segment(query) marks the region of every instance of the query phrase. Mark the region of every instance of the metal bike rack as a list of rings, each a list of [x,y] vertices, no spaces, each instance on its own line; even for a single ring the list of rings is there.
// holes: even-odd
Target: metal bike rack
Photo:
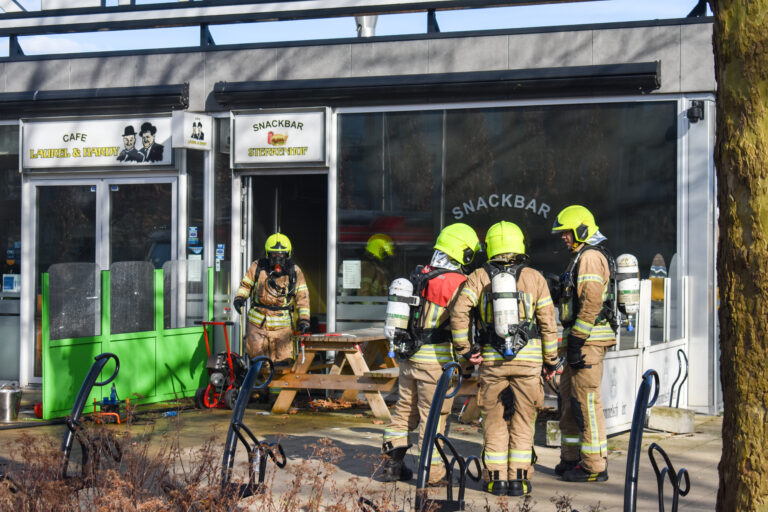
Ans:
[[[285,467],[287,460],[282,446],[278,443],[271,443],[261,442],[242,421],[252,391],[266,388],[274,377],[274,367],[272,361],[264,356],[259,356],[251,360],[250,367],[245,377],[233,410],[229,429],[226,440],[222,465],[222,492],[235,493],[242,499],[262,491],[266,473],[266,466],[268,458],[272,459],[279,469]],[[231,479],[238,440],[244,445],[248,456],[248,467],[249,479],[248,483],[239,485],[231,483]],[[269,377],[263,382],[254,388],[254,383],[265,363],[269,368]],[[256,479],[255,464],[258,464],[258,483]]]
[[[87,478],[87,470],[90,460],[89,449],[93,450],[94,454],[98,456],[99,448],[106,450],[115,461],[119,462],[123,456],[119,444],[115,439],[96,437],[92,439],[88,439],[80,422],[81,416],[90,394],[94,386],[104,386],[112,382],[119,373],[119,359],[114,353],[103,353],[95,356],[95,361],[92,365],[81,386],[70,413],[65,420],[66,429],[62,444],[63,459],[60,474],[62,479],[68,479],[67,471],[72,448],[75,440],[80,444],[82,452],[81,470],[81,478]],[[111,377],[104,381],[99,382],[95,381],[110,358],[115,360],[115,370]]]
[[[682,387],[688,376],[688,359],[683,349],[678,349],[677,353],[678,365],[678,373],[671,387],[670,392],[669,407],[672,407],[672,402],[675,392],[675,388],[677,385],[677,399],[675,404],[675,408],[679,407],[680,395]],[[685,373],[683,374],[682,360],[685,360]],[[683,378],[678,385],[678,381],[682,375]]]
[[[476,456],[462,457],[447,437],[437,432],[440,414],[446,398],[451,398],[458,393],[461,383],[461,376],[459,363],[451,362],[443,366],[443,373],[438,381],[426,423],[417,473],[417,486],[415,498],[415,510],[419,512],[428,507],[436,506],[436,510],[446,511],[459,510],[464,510],[464,499],[467,477],[475,481],[479,481],[481,477],[480,459]],[[426,490],[434,447],[436,447],[446,468],[446,500],[427,500]],[[458,498],[453,500],[453,471],[457,464],[459,475]],[[458,375],[458,380],[450,395],[447,391],[454,372]],[[469,467],[474,461],[478,474],[472,474]],[[448,448],[452,457],[449,462],[444,446]]]
[[[638,476],[640,453],[647,409],[653,406],[658,398],[659,386],[659,377],[657,372],[651,369],[646,371],[643,375],[636,400],[632,423],[628,450],[624,494],[624,512],[632,512],[636,510]],[[649,401],[652,385],[654,392],[653,398]]]
[[[673,490],[672,507],[671,512],[677,512],[679,497],[687,495],[690,489],[690,480],[688,471],[684,468],[676,472],[666,452],[657,443],[652,443],[649,447],[648,452],[657,480],[659,507],[659,512],[664,512],[664,492],[663,490],[665,478],[668,474]],[[658,452],[662,457],[666,465],[661,471],[659,469],[654,456],[654,451]],[[684,482],[684,487],[681,487],[681,481]]]

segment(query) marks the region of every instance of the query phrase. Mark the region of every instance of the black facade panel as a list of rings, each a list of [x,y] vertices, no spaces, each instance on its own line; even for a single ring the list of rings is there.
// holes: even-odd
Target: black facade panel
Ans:
[[[214,99],[225,108],[319,105],[338,106],[364,104],[391,104],[421,102],[426,103],[480,99],[493,100],[543,97],[586,96],[648,93],[659,88],[661,84],[659,61],[641,63],[473,72],[323,79],[251,82],[217,82],[214,87]]]
[[[189,85],[186,83],[171,85],[68,90],[34,91],[0,93],[0,119],[17,119],[23,117],[42,116],[110,114],[164,112],[187,109],[189,102]]]

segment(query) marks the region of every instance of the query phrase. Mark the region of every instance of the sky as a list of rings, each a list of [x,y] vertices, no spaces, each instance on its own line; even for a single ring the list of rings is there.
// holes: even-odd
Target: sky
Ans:
[[[682,18],[686,16],[696,4],[698,0],[604,0],[598,1],[446,11],[438,11],[437,19],[441,32],[517,28]],[[92,33],[33,36],[20,38],[20,45],[26,55],[92,52],[194,46],[198,44],[199,30],[197,26],[165,29],[99,32]],[[356,37],[356,24],[353,17],[324,19],[233,24],[209,27],[216,44],[230,44],[342,38]],[[376,36],[426,33],[426,13],[408,13],[378,16],[375,31]],[[41,0],[16,0],[28,11],[40,10]],[[8,55],[8,38],[0,38],[0,57]],[[157,3],[157,0],[137,0],[136,4]],[[107,0],[108,6],[117,4],[117,0]]]

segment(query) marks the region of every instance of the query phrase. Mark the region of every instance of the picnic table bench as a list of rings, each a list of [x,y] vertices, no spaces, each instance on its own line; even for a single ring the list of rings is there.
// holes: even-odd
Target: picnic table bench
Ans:
[[[281,390],[272,409],[272,413],[284,413],[289,410],[299,390],[307,389],[343,390],[342,400],[354,401],[361,391],[375,417],[388,421],[392,418],[380,392],[392,391],[397,381],[397,362],[387,356],[387,342],[381,328],[367,328],[338,333],[316,334],[295,337],[294,340],[298,345],[295,362],[289,371],[276,375],[270,386]],[[313,365],[317,354],[329,351],[336,352],[336,358],[332,365]],[[329,373],[309,373],[314,370],[326,367]],[[380,366],[372,369],[373,364]]]

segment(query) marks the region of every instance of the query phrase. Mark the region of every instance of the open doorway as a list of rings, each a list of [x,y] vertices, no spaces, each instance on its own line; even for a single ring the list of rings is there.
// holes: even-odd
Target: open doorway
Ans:
[[[326,267],[328,255],[327,220],[327,176],[323,174],[303,174],[299,175],[267,175],[245,176],[243,186],[251,206],[244,209],[245,225],[244,232],[248,238],[250,259],[254,260],[264,256],[264,244],[268,236],[278,231],[288,236],[292,244],[295,263],[304,271],[310,296],[312,332],[318,332],[324,328],[326,320],[326,296],[327,284]],[[243,269],[251,262],[244,262]]]

